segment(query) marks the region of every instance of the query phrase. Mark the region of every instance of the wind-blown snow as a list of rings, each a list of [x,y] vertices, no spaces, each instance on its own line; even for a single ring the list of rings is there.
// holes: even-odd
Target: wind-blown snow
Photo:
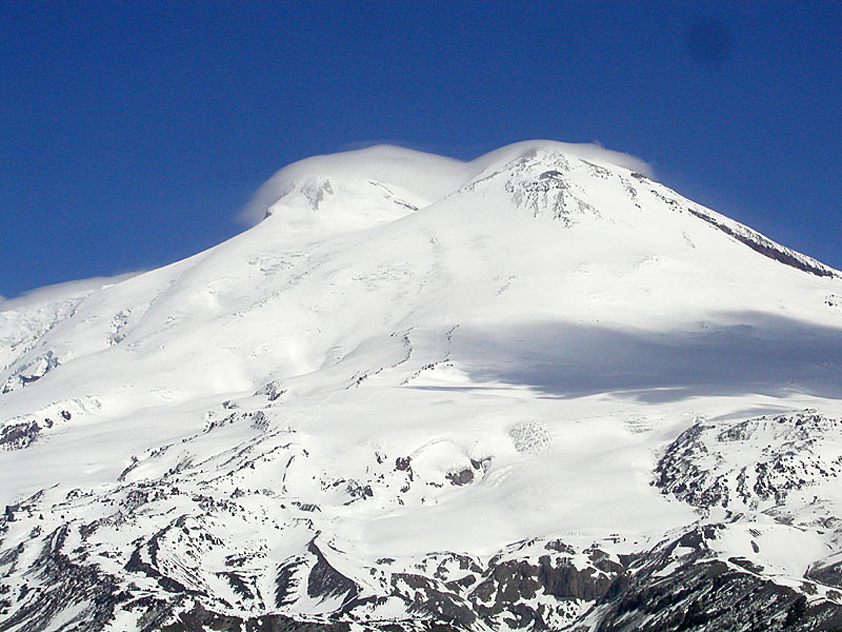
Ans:
[[[64,300],[74,297],[82,297],[129,278],[139,273],[127,273],[111,277],[99,277],[65,282],[34,289],[14,298],[8,298],[0,296],[0,312],[10,310],[16,310],[32,305],[40,305],[47,304],[55,300]]]
[[[409,192],[418,199],[426,200],[428,204],[443,197],[462,186],[492,165],[505,163],[540,148],[553,148],[568,155],[575,156],[600,164],[620,166],[651,177],[652,169],[645,161],[630,155],[606,149],[596,144],[575,144],[544,140],[534,140],[513,143],[468,162],[396,146],[383,144],[331,155],[308,158],[284,167],[260,187],[242,214],[243,221],[252,225],[262,220],[268,209],[301,183],[314,180],[329,181],[334,180],[360,182],[373,181],[388,186],[392,185]]]

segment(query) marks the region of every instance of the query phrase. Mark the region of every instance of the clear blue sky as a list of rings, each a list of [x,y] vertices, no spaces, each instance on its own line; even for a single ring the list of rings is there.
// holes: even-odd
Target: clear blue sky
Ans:
[[[257,186],[281,166],[302,157],[385,141],[468,159],[514,140],[533,138],[596,142],[651,161],[661,182],[834,267],[842,267],[842,170],[842,2],[431,2],[155,2],[0,1],[0,294],[10,297],[45,284],[154,267],[196,253],[242,230],[234,218]]]

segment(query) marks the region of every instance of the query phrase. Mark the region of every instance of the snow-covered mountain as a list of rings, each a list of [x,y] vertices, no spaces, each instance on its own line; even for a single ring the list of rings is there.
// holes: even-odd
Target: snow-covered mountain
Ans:
[[[304,160],[282,170],[259,191],[248,213],[257,223],[250,230],[201,254],[151,272],[50,288],[4,303],[0,315],[0,554],[0,631],[398,630],[830,630],[842,627],[842,281],[840,274],[652,181],[640,160],[596,147],[536,141],[508,146],[468,163],[387,146]]]

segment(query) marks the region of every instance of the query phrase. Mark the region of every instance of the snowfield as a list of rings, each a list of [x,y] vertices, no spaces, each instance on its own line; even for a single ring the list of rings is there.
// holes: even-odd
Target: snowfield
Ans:
[[[0,517],[0,631],[384,629],[395,630],[817,630],[842,626],[842,280],[838,272],[691,201],[651,179],[647,165],[632,157],[588,145],[532,141],[508,146],[468,163],[388,146],[306,159],[283,169],[261,188],[246,214],[256,225],[206,252],[151,272],[53,287],[0,304]]]

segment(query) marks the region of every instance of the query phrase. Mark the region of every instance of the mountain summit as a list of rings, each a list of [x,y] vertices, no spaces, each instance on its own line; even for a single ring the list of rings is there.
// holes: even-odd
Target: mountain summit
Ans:
[[[68,285],[5,303],[0,314],[0,535],[0,631],[399,630],[816,630],[842,626],[842,404],[842,280],[839,272],[683,197],[653,180],[644,162],[594,146],[532,140],[502,148],[468,163],[385,145],[301,161],[283,169],[261,188],[246,214],[253,227],[219,246],[164,268],[111,281]]]

